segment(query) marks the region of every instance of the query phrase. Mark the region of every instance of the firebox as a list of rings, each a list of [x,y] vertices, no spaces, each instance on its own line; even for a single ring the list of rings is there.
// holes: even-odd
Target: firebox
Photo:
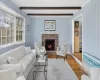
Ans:
[[[46,39],[45,42],[45,47],[47,51],[54,51],[55,49],[55,39]]]

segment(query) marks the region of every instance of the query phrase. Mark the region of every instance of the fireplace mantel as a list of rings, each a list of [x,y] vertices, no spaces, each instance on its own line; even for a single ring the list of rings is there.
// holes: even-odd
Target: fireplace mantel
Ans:
[[[45,32],[41,32],[41,34],[60,34],[58,32],[54,31],[43,31]]]

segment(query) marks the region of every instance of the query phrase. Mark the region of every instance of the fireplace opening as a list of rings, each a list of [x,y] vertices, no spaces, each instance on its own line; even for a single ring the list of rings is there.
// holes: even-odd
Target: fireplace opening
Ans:
[[[47,51],[50,51],[53,50],[51,51],[55,50],[55,39],[46,39],[45,42],[45,47]]]

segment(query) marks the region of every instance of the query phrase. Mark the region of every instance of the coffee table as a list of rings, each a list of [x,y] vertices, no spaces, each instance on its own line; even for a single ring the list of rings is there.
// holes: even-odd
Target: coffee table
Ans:
[[[36,65],[33,66],[37,68],[35,69],[37,70],[33,71],[33,80],[35,80],[37,72],[43,72],[44,74],[45,80],[47,80],[47,72],[48,60],[48,56],[46,56],[48,55],[44,56],[43,60],[40,56],[38,56]],[[43,67],[45,69],[43,70],[39,70],[40,67]]]

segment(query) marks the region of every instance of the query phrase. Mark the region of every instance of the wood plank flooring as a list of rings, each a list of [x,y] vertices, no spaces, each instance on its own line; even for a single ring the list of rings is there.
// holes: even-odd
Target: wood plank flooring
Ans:
[[[74,56],[80,60],[82,63],[82,53],[74,53]]]
[[[74,58],[70,55],[67,56],[67,59],[66,59],[68,63],[71,67],[74,72],[78,78],[78,80],[81,80],[81,76],[82,76],[82,74],[84,74],[84,71],[82,70],[81,66],[74,60]],[[49,58],[56,58],[56,56],[52,56],[52,55],[50,55],[48,56]],[[76,56],[78,56],[78,57],[80,60],[83,60],[80,58],[82,56],[76,54]],[[79,56],[80,56],[80,57]]]
[[[71,55],[68,55],[67,60],[68,63],[71,67],[78,78],[80,80],[81,80],[82,73],[83,75],[84,73],[84,72],[80,65],[75,61]]]

